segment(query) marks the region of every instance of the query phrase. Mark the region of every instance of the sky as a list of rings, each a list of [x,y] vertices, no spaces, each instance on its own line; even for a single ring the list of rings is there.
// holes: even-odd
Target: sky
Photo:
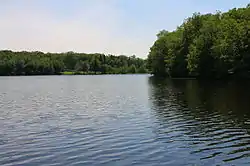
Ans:
[[[135,55],[139,57],[145,58],[156,39],[156,35],[159,31],[164,29],[170,31],[174,30],[179,25],[181,25],[185,18],[191,16],[194,12],[207,13],[213,13],[219,10],[223,12],[235,7],[245,7],[250,1],[248,0],[160,0],[0,0],[0,49],[18,51],[64,52],[71,51],[89,53],[99,53],[121,55]]]

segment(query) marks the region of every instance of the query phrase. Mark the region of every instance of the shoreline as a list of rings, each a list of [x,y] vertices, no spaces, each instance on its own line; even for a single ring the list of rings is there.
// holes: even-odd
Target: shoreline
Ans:
[[[149,75],[151,74],[145,73],[126,73],[124,74],[120,73],[114,74],[110,73],[102,74],[104,73],[89,74],[91,73],[87,74],[78,74],[74,73],[70,74],[63,74],[60,73],[56,74],[31,74],[23,75],[25,74],[15,75],[0,75],[0,77],[11,77],[20,76],[18,77],[24,76],[22,77],[31,76],[88,76],[103,75]]]

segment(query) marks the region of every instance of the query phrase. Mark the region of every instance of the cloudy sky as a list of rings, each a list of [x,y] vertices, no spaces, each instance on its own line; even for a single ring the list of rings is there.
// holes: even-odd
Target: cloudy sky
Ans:
[[[182,23],[184,19],[196,12],[206,13],[213,12],[217,10],[224,11],[234,7],[245,7],[249,0],[162,0],[0,0],[0,49],[8,49],[16,51],[25,50],[29,51],[58,52],[74,51],[75,52],[87,52],[85,53],[95,52],[117,54],[135,55],[146,58],[149,48],[154,42],[156,33],[163,29],[169,30],[173,30]]]

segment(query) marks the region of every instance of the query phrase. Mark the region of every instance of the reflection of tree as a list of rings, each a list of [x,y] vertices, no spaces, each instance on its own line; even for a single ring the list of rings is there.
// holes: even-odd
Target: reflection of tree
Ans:
[[[150,76],[149,81],[150,88],[149,92],[152,105],[152,109],[157,119],[157,136],[176,141],[187,142],[190,152],[211,152],[204,154],[204,158],[208,157],[213,154],[220,154],[222,149],[230,152],[238,148],[236,153],[248,152],[248,149],[241,150],[244,146],[249,145],[250,133],[245,122],[250,118],[250,102],[248,102],[250,95],[250,90],[247,85],[247,82],[226,82],[218,81],[208,82],[193,80],[180,80],[158,79]]]
[[[229,116],[237,118],[233,120],[244,120],[248,117],[250,117],[250,102],[248,101],[250,97],[250,89],[247,82],[223,82],[221,81],[205,82],[194,80],[177,80],[159,79],[152,77],[149,78],[150,87],[150,91],[152,102],[156,108],[159,107],[161,108],[167,105],[174,105],[178,107],[182,107],[185,111],[187,108],[193,113],[200,118],[206,118],[208,114],[214,114],[215,112],[219,112],[221,116]]]
[[[169,124],[175,127],[175,123],[170,123],[174,117],[178,118],[175,121],[179,129],[177,130],[186,130],[185,133],[194,132],[201,131],[203,127],[201,123],[197,123],[200,121],[205,121],[207,118],[207,113],[203,111],[197,111],[197,109],[202,109],[202,97],[199,96],[199,91],[198,87],[196,83],[192,81],[191,82],[182,80],[157,79],[153,77],[149,77],[150,88],[150,92],[152,104],[152,107],[155,111],[156,116],[160,121],[160,123],[164,124]],[[191,122],[190,127],[184,127],[187,126],[186,122]],[[188,92],[192,89],[192,93]],[[193,124],[198,124],[200,125],[191,125]],[[178,125],[179,123],[184,125]]]

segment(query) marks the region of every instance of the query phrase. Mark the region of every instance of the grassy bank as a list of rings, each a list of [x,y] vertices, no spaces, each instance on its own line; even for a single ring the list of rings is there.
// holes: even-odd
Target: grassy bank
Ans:
[[[103,73],[99,72],[86,72],[72,71],[65,71],[60,73],[62,74],[60,75],[100,75]]]
[[[125,74],[123,75],[128,74],[148,74],[146,73],[110,73],[112,72],[108,73],[94,72],[85,72],[71,71],[67,71],[59,73],[62,75],[110,75]]]

